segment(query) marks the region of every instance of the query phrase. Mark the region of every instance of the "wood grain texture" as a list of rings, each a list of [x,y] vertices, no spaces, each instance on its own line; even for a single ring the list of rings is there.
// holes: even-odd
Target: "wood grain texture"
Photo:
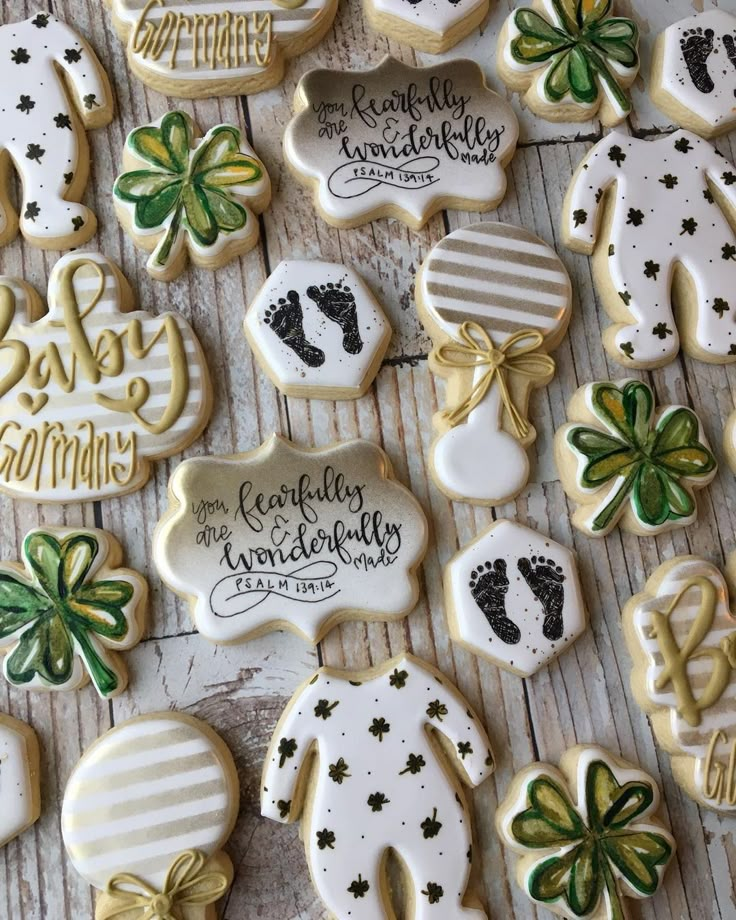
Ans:
[[[43,812],[38,824],[0,851],[0,917],[18,920],[85,920],[92,917],[93,894],[65,858],[58,822],[65,780],[85,748],[106,729],[135,713],[176,708],[201,716],[223,734],[238,763],[242,792],[240,817],[229,846],[237,877],[221,913],[229,920],[320,920],[326,916],[310,882],[297,829],[262,820],[258,806],[260,768],[272,728],[295,687],[321,662],[359,670],[408,649],[446,672],[483,716],[494,744],[498,771],[473,794],[477,863],[474,877],[491,918],[542,918],[513,882],[513,860],[499,847],[492,816],[515,771],[536,757],[556,762],[566,746],[596,741],[649,769],[662,783],[665,807],[680,849],[658,897],[631,908],[632,917],[647,920],[736,918],[734,821],[701,810],[682,794],[629,690],[630,661],[620,627],[620,609],[661,561],[679,553],[698,553],[719,565],[736,546],[736,480],[724,462],[720,436],[736,397],[736,371],[682,359],[648,375],[660,402],[683,402],[698,410],[722,466],[716,481],[702,493],[698,524],[653,540],[615,532],[605,540],[589,540],[574,530],[552,458],[552,433],[565,419],[565,402],[581,382],[622,376],[605,355],[599,336],[606,317],[596,299],[588,259],[561,249],[559,223],[563,196],[575,166],[601,133],[598,123],[569,126],[538,121],[514,103],[522,124],[521,146],[511,165],[509,193],[497,212],[486,217],[524,225],[558,248],[576,286],[575,308],[569,334],[556,353],[559,371],[551,386],[533,394],[530,412],[540,437],[532,450],[532,481],[515,502],[492,511],[451,503],[429,483],[430,417],[442,400],[425,361],[430,343],[417,318],[413,297],[414,274],[434,242],[478,216],[462,213],[439,214],[419,233],[386,219],[350,232],[334,231],[316,216],[309,198],[285,171],[280,144],[298,78],[311,67],[358,68],[376,64],[387,51],[412,64],[432,61],[368,29],[358,0],[342,0],[335,27],[316,49],[288,64],[284,85],[256,97],[177,103],[147,89],[133,77],[100,0],[0,0],[0,21],[22,19],[43,7],[70,21],[90,40],[107,67],[117,95],[117,116],[110,128],[91,133],[92,177],[85,200],[99,214],[99,234],[90,242],[120,264],[146,310],[177,309],[192,323],[206,351],[216,391],[216,411],[204,435],[186,455],[250,450],[276,430],[307,446],[358,436],[377,442],[389,453],[399,479],[409,485],[433,521],[432,543],[421,573],[422,595],[416,609],[401,623],[350,623],[336,628],[316,650],[289,634],[274,634],[242,646],[214,647],[194,633],[185,605],[163,587],[151,564],[152,530],[166,504],[167,478],[180,457],[159,463],[147,488],[131,496],[97,505],[38,506],[0,498],[0,555],[15,560],[25,531],[40,523],[97,525],[109,529],[125,546],[127,563],[147,573],[152,589],[148,638],[127,656],[131,687],[111,703],[100,702],[90,687],[76,694],[29,694],[0,684],[0,709],[33,724],[41,740]],[[177,106],[193,114],[202,128],[227,120],[244,127],[273,178],[274,202],[261,221],[263,242],[247,256],[215,273],[188,271],[170,286],[154,282],[114,217],[110,193],[127,131]],[[512,517],[576,549],[592,627],[567,653],[534,677],[523,681],[451,644],[442,603],[442,565],[495,518]],[[375,386],[360,401],[340,403],[283,399],[257,367],[242,333],[243,311],[273,267],[285,257],[344,261],[356,265],[385,307],[396,332]],[[631,130],[646,137],[670,127],[646,97],[647,63],[656,33],[665,25],[712,4],[707,0],[618,0],[618,10],[640,22],[645,68],[635,84]],[[494,69],[496,37],[515,0],[495,0],[485,23],[446,57],[470,56],[480,63],[494,88],[502,90]],[[0,251],[0,271],[25,277],[42,291],[57,256],[17,242]],[[725,137],[717,147],[733,159],[736,146]]]

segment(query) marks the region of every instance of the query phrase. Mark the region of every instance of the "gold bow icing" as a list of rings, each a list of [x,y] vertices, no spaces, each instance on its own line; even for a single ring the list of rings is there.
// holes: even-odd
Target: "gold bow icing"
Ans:
[[[187,905],[207,906],[214,903],[225,894],[229,886],[228,878],[223,872],[203,871],[208,858],[196,849],[183,852],[174,859],[167,873],[162,890],[158,891],[136,876],[126,873],[120,873],[110,877],[105,892],[114,902],[102,914],[98,914],[98,920],[111,920],[126,913],[135,911],[136,920],[181,920],[177,908]]]
[[[474,384],[468,397],[456,407],[443,413],[452,427],[459,424],[482,402],[493,383],[497,380],[504,408],[510,419],[518,438],[525,438],[530,432],[529,422],[514,404],[508,385],[507,374],[515,374],[529,378],[534,386],[546,382],[555,372],[555,361],[545,353],[537,353],[544,340],[542,333],[533,329],[523,329],[510,336],[501,346],[496,347],[487,332],[477,323],[469,321],[461,324],[458,334],[458,340],[444,344],[434,351],[434,359],[437,365],[461,370],[484,366],[488,369]]]

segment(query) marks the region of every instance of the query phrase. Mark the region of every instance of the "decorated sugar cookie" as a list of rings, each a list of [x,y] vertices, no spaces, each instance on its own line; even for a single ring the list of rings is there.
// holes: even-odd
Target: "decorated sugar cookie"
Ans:
[[[0,653],[4,653],[3,674],[10,683],[27,689],[72,690],[82,687],[91,680],[100,696],[106,698],[119,694],[127,686],[127,672],[118,651],[130,649],[141,640],[144,624],[147,594],[147,583],[137,572],[120,568],[122,548],[112,536],[101,530],[64,528],[46,526],[29,531],[23,542],[23,565],[0,561]]]
[[[528,448],[537,436],[526,415],[530,389],[549,383],[556,367],[547,352],[557,346],[566,332],[571,313],[572,288],[566,270],[554,250],[527,230],[505,224],[488,222],[461,228],[443,239],[423,263],[416,286],[418,307],[435,346],[429,358],[432,371],[448,378],[447,397],[448,407],[433,418],[438,437],[432,448],[431,471],[437,486],[451,498],[489,505],[503,504],[523,489],[529,478]]]
[[[586,121],[597,116],[605,126],[617,125],[631,112],[631,99],[628,91],[638,74],[640,63],[638,51],[639,31],[635,22],[628,18],[613,16],[614,0],[536,0],[533,7],[520,7],[508,17],[499,37],[497,61],[499,74],[509,88],[524,95],[524,101],[535,114],[551,121]]]
[[[681,342],[686,353],[710,363],[736,362],[736,235],[729,222],[729,209],[736,206],[736,169],[707,142],[690,133],[679,131],[650,142],[613,132],[597,144],[578,167],[566,197],[563,218],[563,238],[575,252],[593,253],[594,277],[603,303],[614,324],[604,334],[604,346],[614,359],[627,367],[656,368],[675,358]],[[672,305],[677,306],[677,326]]]
[[[3,161],[0,170],[0,246],[13,241],[19,230],[29,243],[47,249],[65,249],[84,245],[96,231],[96,217],[90,209],[79,203],[86,188],[89,171],[89,153],[85,130],[106,126],[112,120],[114,103],[109,81],[92,47],[72,29],[47,13],[39,12],[30,19],[0,26],[0,83],[2,87]],[[14,200],[11,164],[21,179],[22,197],[17,212]]]
[[[568,495],[580,504],[573,517],[574,526],[590,536],[604,537],[618,524],[625,530],[645,536],[660,534],[692,523],[698,514],[694,492],[712,482],[717,470],[716,460],[710,450],[698,417],[687,407],[672,405],[655,408],[654,394],[648,385],[638,380],[625,380],[617,383],[599,382],[583,386],[576,392],[568,407],[569,422],[556,432],[555,455],[563,486]]]
[[[191,98],[255,93],[277,85],[283,78],[286,60],[307,51],[321,40],[331,27],[338,7],[338,0],[208,0],[205,6],[185,0],[104,0],[111,10],[113,23],[120,37],[126,44],[128,62],[135,75],[150,87],[171,96]]]
[[[359,274],[349,266],[325,262],[293,260],[281,262],[259,292],[246,313],[245,333],[264,370],[279,390],[287,395],[331,399],[356,398],[364,394],[377,373],[391,336],[391,329],[382,309]]]
[[[40,761],[38,740],[31,726],[0,712],[0,804],[0,847],[17,837],[38,820],[41,806],[40,795]]]
[[[660,792],[650,774],[594,745],[579,745],[566,751],[558,768],[544,763],[531,764],[516,775],[510,790],[496,812],[496,829],[504,845],[521,856],[517,864],[517,880],[526,895],[534,902],[563,917],[620,920],[628,915],[624,899],[647,899],[656,893],[675,851],[675,840],[659,818]]]
[[[49,278],[47,313],[34,289],[23,280],[0,276],[0,313],[3,319],[3,376],[0,386],[0,488],[14,497],[47,502],[89,501],[130,492],[142,487],[149,478],[151,460],[181,451],[201,433],[211,411],[211,390],[203,353],[191,327],[178,313],[129,312],[134,296],[118,268],[101,253],[73,252],[57,262]]]
[[[385,859],[389,847],[401,854],[407,903],[416,906],[406,916],[485,920],[486,913],[466,897],[472,858],[470,816],[460,780],[475,787],[491,774],[494,764],[488,737],[466,700],[438,671],[410,655],[401,655],[375,670],[359,673],[344,672],[323,668],[297,690],[276,727],[264,766],[261,799],[262,815],[286,823],[302,819],[301,832],[313,881],[330,917],[387,920],[395,915],[389,906]],[[447,743],[441,746],[430,741],[429,731]]]
[[[433,53],[441,53],[448,50],[468,35],[482,23],[488,12],[490,0],[364,0],[366,16],[371,26],[400,42],[408,44],[418,50]]]
[[[688,17],[667,27],[657,38],[654,49],[650,94],[653,101],[665,114],[679,125],[707,138],[713,138],[731,130],[736,124],[736,15],[725,9],[712,9]]]
[[[198,128],[186,113],[176,111],[168,113],[153,124],[137,128],[128,135],[124,153],[124,172],[114,183],[113,198],[119,219],[139,247],[152,253],[147,263],[148,272],[157,280],[170,281],[182,272],[188,260],[201,267],[215,269],[255,246],[260,236],[257,215],[268,205],[271,193],[270,179],[263,165],[236,127],[225,124],[217,125],[201,138]]]
[[[239,781],[231,753],[220,737],[205,722],[179,712],[163,712],[135,717],[106,732],[84,754],[69,778],[64,797],[61,820],[63,839],[74,869],[98,891],[95,920],[169,920],[215,920],[215,904],[226,892],[233,878],[233,865],[221,849],[233,830],[239,806]]]
[[[587,619],[575,554],[562,545],[518,523],[504,520],[495,523],[468,546],[462,548],[450,561],[444,571],[445,601],[452,638],[473,652],[522,677],[529,677],[563,652],[585,631]]]
[[[207,457],[187,459],[176,468],[169,485],[170,507],[158,525],[154,539],[154,560],[161,576],[171,589],[190,600],[195,627],[210,641],[221,643],[244,641],[270,630],[288,628],[315,643],[338,622],[356,616],[365,619],[396,620],[411,611],[419,595],[416,571],[427,549],[427,521],[417,501],[405,487],[394,480],[389,458],[379,447],[361,439],[306,450],[275,434],[254,451],[230,457]]]
[[[634,661],[631,682],[636,699],[649,715],[657,740],[671,755],[674,776],[691,796],[706,807],[733,814],[736,808],[736,621],[731,611],[727,584],[720,571],[705,560],[690,556],[679,556],[661,565],[649,579],[643,592],[633,597],[624,610],[624,633]],[[732,556],[729,567],[733,573],[736,558]]]
[[[507,184],[505,168],[514,154],[518,137],[518,122],[509,103],[488,88],[479,65],[469,60],[456,60],[426,68],[414,68],[387,56],[378,66],[365,72],[312,70],[299,83],[295,99],[295,114],[284,135],[284,156],[297,177],[313,190],[315,205],[324,219],[335,227],[351,228],[385,216],[397,218],[418,230],[433,214],[446,208],[482,211],[494,209],[505,195]]]

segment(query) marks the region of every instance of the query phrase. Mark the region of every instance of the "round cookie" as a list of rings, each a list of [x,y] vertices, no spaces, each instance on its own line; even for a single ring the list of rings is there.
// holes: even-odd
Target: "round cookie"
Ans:
[[[409,0],[364,0],[365,14],[370,25],[377,30],[420,51],[438,54],[447,51],[468,35],[482,23],[488,12],[490,0]]]
[[[38,740],[35,732],[29,725],[0,712],[0,800],[2,804],[0,811],[0,848],[23,832],[39,819],[41,807],[40,794],[40,758]]]

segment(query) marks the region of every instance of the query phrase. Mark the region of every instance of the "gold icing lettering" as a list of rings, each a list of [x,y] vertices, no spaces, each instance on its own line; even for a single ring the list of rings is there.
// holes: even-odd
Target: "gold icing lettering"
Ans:
[[[726,735],[722,730],[718,729],[713,732],[703,764],[703,791],[704,797],[713,801],[718,805],[726,804],[730,806],[736,805],[736,738],[732,741],[729,754],[728,767],[715,759],[715,751],[719,743],[727,743],[728,739]]]

